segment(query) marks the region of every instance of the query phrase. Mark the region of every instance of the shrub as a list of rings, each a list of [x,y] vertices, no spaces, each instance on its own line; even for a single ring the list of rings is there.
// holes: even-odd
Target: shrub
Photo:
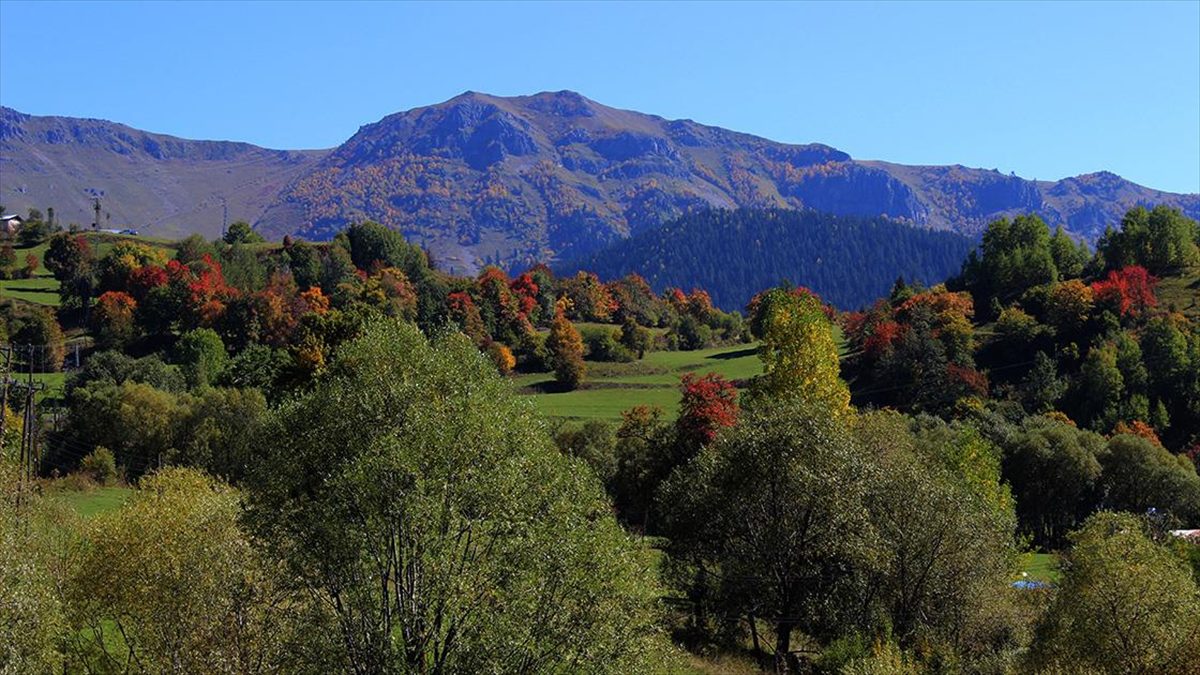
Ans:
[[[101,446],[81,460],[80,471],[88,476],[97,484],[103,486],[116,482],[118,475],[114,454],[108,449]]]

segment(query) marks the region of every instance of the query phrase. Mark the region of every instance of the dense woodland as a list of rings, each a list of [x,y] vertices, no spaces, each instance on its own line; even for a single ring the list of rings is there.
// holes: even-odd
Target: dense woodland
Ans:
[[[679,250],[677,285],[658,294],[643,276],[562,275],[540,265],[513,276],[491,266],[472,279],[445,274],[423,250],[374,222],[353,225],[327,245],[264,242],[247,224],[235,223],[221,241],[105,241],[31,217],[0,261],[9,277],[49,269],[60,286],[57,311],[7,298],[0,308],[13,371],[71,369],[61,394],[38,400],[13,385],[4,414],[0,519],[0,670],[7,672],[353,672],[442,673],[642,672],[991,673],[1191,673],[1200,658],[1200,543],[1170,533],[1200,526],[1200,227],[1176,210],[1134,208],[1090,250],[1030,215],[994,222],[944,286],[889,279],[890,292],[861,311],[841,312],[816,290],[729,278],[729,292],[750,297],[740,312],[714,308],[700,256]],[[561,390],[589,387],[589,368],[669,350],[744,343],[757,349],[763,373],[745,382],[697,372],[682,377],[677,414],[631,402],[621,422],[551,423],[513,390],[512,373],[552,371]],[[891,224],[833,222],[814,215],[734,212],[693,221],[687,231],[768,232],[794,266],[817,238],[849,233],[826,294],[855,296],[879,281],[849,278],[935,234],[865,244]],[[121,508],[82,520],[56,493],[118,482],[136,488]],[[1049,585],[1021,579],[1022,559],[1031,550],[1059,555],[1059,578]],[[958,242],[930,242],[925,271],[937,270]],[[30,263],[20,252],[42,243],[45,255]]]
[[[922,229],[884,218],[868,219],[832,215],[815,211],[742,209],[738,210],[706,210],[684,216],[658,229],[643,232],[583,259],[559,266],[562,271],[588,270],[608,280],[639,271],[658,292],[670,287],[702,287],[711,294],[714,304],[725,309],[740,309],[760,290],[786,281],[807,286],[835,307],[846,310],[864,307],[886,294],[897,277],[928,284],[940,282],[956,273],[973,244],[970,238],[951,232]]]

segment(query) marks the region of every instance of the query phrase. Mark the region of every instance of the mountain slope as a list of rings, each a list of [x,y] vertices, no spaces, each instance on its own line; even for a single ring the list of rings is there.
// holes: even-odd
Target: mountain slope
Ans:
[[[323,155],[325,151],[274,151],[243,143],[196,141],[145,132],[103,120],[29,116],[7,108],[0,108],[0,202],[8,210],[22,213],[28,208],[54,207],[59,222],[89,225],[94,221],[93,197],[102,199],[104,226],[134,227],[147,234],[173,237],[197,231],[209,237],[219,234],[223,220],[223,197],[231,219],[255,219],[276,197],[278,191]]]
[[[643,276],[658,293],[669,287],[707,289],[715,304],[725,309],[742,309],[755,293],[785,281],[812,289],[828,302],[842,309],[856,309],[886,295],[897,277],[932,285],[957,272],[975,240],[955,233],[922,229],[882,218],[867,219],[828,215],[816,211],[776,210],[716,210],[687,215],[654,231],[639,234],[585,258],[560,265],[558,271],[569,275],[580,269],[591,271],[607,281],[635,271]]]
[[[11,210],[55,205],[62,221],[91,222],[90,194],[101,193],[114,222],[161,234],[197,231],[214,235],[221,221],[221,197],[228,201],[229,217],[251,220],[268,236],[298,235],[325,240],[355,220],[374,219],[429,247],[442,265],[457,272],[474,272],[485,260],[516,266],[539,260],[574,259],[688,213],[714,208],[813,209],[840,215],[883,216],[917,226],[976,236],[995,217],[1032,211],[1090,241],[1133,205],[1167,203],[1200,218],[1200,196],[1159,192],[1103,172],[1048,183],[958,166],[908,166],[878,161],[860,161],[824,144],[790,145],[724,129],[603,106],[576,93],[564,91],[506,98],[469,92],[439,104],[398,113],[363,127],[334,151],[275,151],[237,143],[186,141],[100,121],[28,116],[5,108],[0,116],[0,201]]]
[[[351,220],[371,217],[426,243],[452,267],[469,270],[480,259],[517,263],[578,257],[624,237],[661,225],[687,212],[711,208],[809,208],[841,215],[883,216],[920,226],[976,235],[995,217],[1037,210],[1048,221],[1092,241],[1132,205],[1168,203],[1200,216],[1200,196],[1159,193],[1104,172],[1050,183],[962,167],[920,167],[851,159],[847,154],[823,145],[789,145],[701,124],[609,108],[569,91],[508,98],[468,92],[444,103],[392,115],[363,129],[285,190],[262,218],[263,228],[277,236],[297,229],[310,238],[327,238]]]

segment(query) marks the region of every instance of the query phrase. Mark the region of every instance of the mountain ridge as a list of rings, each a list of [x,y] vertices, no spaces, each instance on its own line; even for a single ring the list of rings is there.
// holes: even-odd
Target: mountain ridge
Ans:
[[[513,265],[577,258],[692,212],[716,208],[812,209],[837,215],[890,218],[914,226],[975,236],[994,218],[1032,211],[1090,242],[1132,206],[1166,203],[1200,218],[1200,195],[1154,191],[1104,171],[1052,181],[1037,181],[960,165],[918,166],[859,159],[823,143],[787,144],[719,127],[605,106],[570,90],[506,97],[468,91],[444,102],[397,112],[365,125],[337,148],[309,151],[270,150],[245,143],[180,139],[98,120],[28,116],[5,107],[0,114],[0,202],[12,209],[55,205],[65,217],[88,213],[93,192],[103,192],[106,208],[135,227],[168,236],[196,230],[210,236],[220,230],[223,197],[231,219],[248,219],[267,235],[327,239],[353,220],[374,219],[429,247],[447,268],[470,273],[486,261]]]

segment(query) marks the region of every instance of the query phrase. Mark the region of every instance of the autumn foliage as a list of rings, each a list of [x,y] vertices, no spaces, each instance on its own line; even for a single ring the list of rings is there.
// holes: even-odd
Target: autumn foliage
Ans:
[[[681,442],[693,449],[711,443],[721,428],[733,426],[737,422],[739,413],[736,387],[719,374],[711,373],[701,376],[690,372],[681,377],[681,389],[682,395],[676,427]]]
[[[556,380],[569,389],[575,389],[582,383],[586,375],[586,365],[583,358],[584,350],[580,333],[566,316],[566,301],[560,301],[556,308],[556,312],[546,344],[554,367]]]
[[[1113,270],[1102,280],[1093,283],[1091,287],[1096,301],[1114,310],[1120,317],[1139,316],[1158,304],[1154,291],[1157,279],[1148,273],[1143,266],[1130,266],[1117,270]]]

